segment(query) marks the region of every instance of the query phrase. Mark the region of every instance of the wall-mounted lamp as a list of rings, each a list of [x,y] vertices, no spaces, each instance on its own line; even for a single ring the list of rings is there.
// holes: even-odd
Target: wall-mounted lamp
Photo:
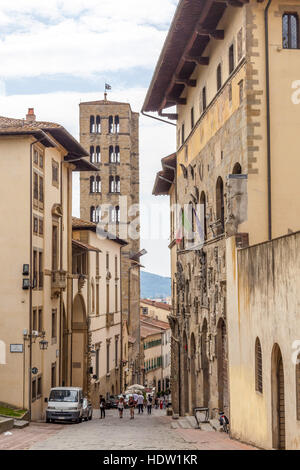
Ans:
[[[48,344],[48,341],[47,341],[43,339],[43,341],[42,339],[39,343],[41,351],[42,350],[47,350],[49,342]]]
[[[29,264],[23,264],[23,270],[22,272],[23,276],[28,276],[29,274]]]
[[[28,278],[24,279],[23,280],[22,286],[23,290],[29,290],[30,288],[30,279],[26,279]]]

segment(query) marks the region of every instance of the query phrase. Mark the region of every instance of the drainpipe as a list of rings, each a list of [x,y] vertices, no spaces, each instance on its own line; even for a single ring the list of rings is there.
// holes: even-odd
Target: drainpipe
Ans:
[[[269,10],[272,0],[269,0],[264,11],[265,35],[265,52],[266,60],[265,58],[266,68],[266,95],[267,117],[267,176],[268,198],[268,237],[269,241],[272,240],[272,192],[271,169],[271,140],[270,117],[270,83],[269,79],[270,75],[269,52],[269,35],[268,14]]]
[[[62,342],[63,328],[62,315],[63,295],[62,290],[60,290],[60,324],[59,347],[59,381],[60,387],[62,384],[62,359],[63,361],[62,352]],[[63,214],[62,215],[60,223],[60,270],[62,273],[63,267]],[[61,161],[60,168],[60,205],[62,209],[63,207],[63,195],[62,180],[63,182],[62,174],[62,170],[63,166]]]
[[[33,250],[33,202],[32,198],[33,194],[33,146],[38,143],[45,139],[45,134],[41,138],[36,140],[30,144],[30,200],[29,198],[30,204],[30,252],[29,256],[30,270],[30,280],[29,303],[29,364],[28,377],[29,381],[28,386],[28,403],[29,419],[31,422],[31,416],[32,402],[31,398],[32,390],[32,303],[33,305],[32,296],[32,284],[33,278],[32,274]],[[25,355],[25,348],[24,353]]]
[[[122,250],[123,246],[121,246],[120,249],[120,257],[119,261],[120,271],[120,294],[119,298],[120,302],[120,394],[122,393],[123,383],[123,305],[122,298],[123,300],[122,289]]]

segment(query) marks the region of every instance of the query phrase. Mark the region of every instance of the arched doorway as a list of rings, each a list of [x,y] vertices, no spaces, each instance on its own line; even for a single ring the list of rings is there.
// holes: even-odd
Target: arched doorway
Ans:
[[[74,300],[73,306],[72,329],[72,386],[82,387],[85,394],[87,393],[87,357],[88,331],[86,315],[86,310],[83,298],[80,294],[77,294]]]
[[[183,390],[183,412],[185,413],[189,413],[189,380],[188,373],[189,375],[188,366],[188,345],[186,332],[184,332],[183,337]]]
[[[208,342],[207,333],[208,328],[207,325],[207,321],[208,320],[204,319],[202,330],[201,354],[202,358],[202,363],[203,385],[203,406],[205,407],[209,407],[210,395],[209,372],[209,362],[207,354],[207,340]]]
[[[217,349],[218,371],[218,395],[219,399],[218,402],[219,406],[219,410],[226,412],[228,409],[228,373],[227,366],[228,368],[227,359],[227,339],[226,326],[224,320],[220,319],[218,323],[217,334]]]
[[[191,339],[191,403],[193,411],[194,409],[197,405],[197,386],[196,365],[196,348],[195,337],[193,333],[192,332]]]
[[[278,449],[285,449],[285,401],[284,378],[284,370],[282,356],[280,348],[276,343],[273,348],[272,357],[272,378],[271,376],[272,384],[272,420],[273,442],[273,448]]]

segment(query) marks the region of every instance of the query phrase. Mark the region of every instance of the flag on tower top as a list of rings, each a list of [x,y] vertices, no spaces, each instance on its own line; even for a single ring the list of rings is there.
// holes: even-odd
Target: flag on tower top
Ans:
[[[105,90],[111,90],[111,86],[109,84],[105,83]]]

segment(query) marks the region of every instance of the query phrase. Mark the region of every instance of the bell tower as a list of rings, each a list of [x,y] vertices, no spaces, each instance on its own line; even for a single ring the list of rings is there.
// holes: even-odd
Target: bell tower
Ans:
[[[129,341],[128,349],[129,357],[129,364],[125,366],[128,376],[124,378],[124,385],[128,385],[132,382],[138,382],[140,378],[140,365],[139,350],[140,272],[137,254],[140,249],[139,223],[137,221],[139,206],[139,114],[131,110],[131,104],[109,101],[105,92],[104,100],[80,103],[80,142],[90,155],[90,161],[98,167],[97,171],[80,175],[80,213],[82,219],[93,221],[108,231],[125,240],[129,244],[122,249],[121,266],[121,280],[122,316],[128,327]],[[133,227],[135,234],[131,233]]]

